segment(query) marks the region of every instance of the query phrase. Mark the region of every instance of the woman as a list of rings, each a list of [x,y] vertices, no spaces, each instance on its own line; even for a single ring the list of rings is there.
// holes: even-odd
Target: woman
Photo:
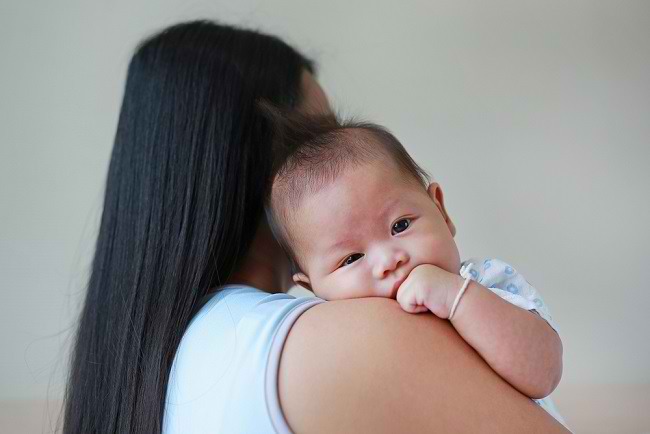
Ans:
[[[314,79],[312,63],[277,38],[208,22],[192,22],[171,27],[141,43],[131,61],[106,185],[105,202],[89,284],[73,354],[66,399],[64,433],[257,432],[379,432],[448,430],[471,431],[521,432],[524,427],[550,432],[562,430],[550,417],[499,379],[460,339],[447,324],[428,315],[405,315],[391,299],[320,303],[318,299],[296,299],[283,293],[290,285],[287,259],[267,228],[262,211],[272,158],[270,128],[257,111],[257,102],[262,98],[282,107],[308,111],[328,110],[327,98]],[[442,342],[434,349],[430,342]]]

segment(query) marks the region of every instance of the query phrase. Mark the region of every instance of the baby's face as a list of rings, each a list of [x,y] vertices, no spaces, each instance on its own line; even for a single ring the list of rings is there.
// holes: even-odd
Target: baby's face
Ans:
[[[453,238],[455,229],[445,210],[442,192],[435,182],[427,190],[414,180],[406,180],[394,163],[376,161],[344,171],[336,180],[313,195],[304,198],[294,214],[294,221],[299,222],[289,230],[297,244],[295,251],[305,272],[294,275],[295,282],[309,285],[317,296],[330,300],[375,296],[395,298],[398,288],[415,267],[422,264],[432,264],[456,274],[460,266],[459,252]]]

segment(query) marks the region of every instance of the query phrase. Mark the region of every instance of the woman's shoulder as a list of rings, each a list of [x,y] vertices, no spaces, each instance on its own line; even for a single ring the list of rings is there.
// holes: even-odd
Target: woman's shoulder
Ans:
[[[284,346],[279,372],[279,392],[285,417],[294,432],[473,432],[566,432],[563,427],[532,402],[511,387],[491,370],[472,348],[463,341],[448,322],[427,313],[415,315],[404,312],[394,300],[378,298],[333,301],[315,306],[302,314],[294,324]]]
[[[250,315],[262,325],[270,319],[282,320],[285,315],[297,309],[302,311],[313,305],[325,301],[315,297],[297,297],[284,293],[269,293],[253,287],[244,285],[228,285],[213,295],[208,296],[203,305],[191,322],[186,335],[191,334],[194,330],[210,326],[215,322],[219,325],[226,318],[225,325],[238,326],[243,319],[249,320],[246,324],[250,325]]]
[[[271,294],[250,286],[240,285],[229,285],[207,298],[188,326],[177,350],[171,374],[177,376],[195,377],[197,372],[203,377],[207,376],[211,372],[223,372],[228,370],[233,359],[243,352],[249,360],[265,364],[268,351],[273,340],[284,340],[280,335],[283,330],[286,334],[297,317],[312,306],[324,301],[314,297],[296,297],[282,293]],[[197,381],[200,389],[209,386],[204,378]]]
[[[176,353],[169,380],[165,414],[165,432],[257,432],[281,431],[272,427],[284,424],[277,396],[277,369],[283,343],[293,322],[303,312],[323,300],[311,297],[298,298],[285,294],[270,294],[255,288],[243,286],[230,286],[221,290],[206,301],[186,330]]]

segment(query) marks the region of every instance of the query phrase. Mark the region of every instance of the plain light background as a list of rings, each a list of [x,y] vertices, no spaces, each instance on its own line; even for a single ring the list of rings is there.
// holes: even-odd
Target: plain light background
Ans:
[[[648,415],[637,410],[650,407],[650,290],[647,280],[650,237],[650,1],[381,1],[180,1],[0,1],[0,401],[60,399],[71,333],[87,279],[103,198],[103,187],[130,54],[142,38],[167,25],[194,18],[210,18],[264,30],[284,38],[319,63],[319,80],[338,110],[386,125],[443,187],[448,210],[456,223],[461,256],[495,256],[513,264],[543,295],[561,329],[565,352],[562,384],[569,420],[597,397],[605,412],[626,397],[632,401],[616,414],[644,420],[649,431]]]

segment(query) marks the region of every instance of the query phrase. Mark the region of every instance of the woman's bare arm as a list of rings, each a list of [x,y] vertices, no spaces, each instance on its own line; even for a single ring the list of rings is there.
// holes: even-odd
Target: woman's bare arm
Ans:
[[[539,407],[504,381],[462,340],[449,323],[430,314],[413,315],[403,312],[394,300],[378,298],[325,302],[306,311],[293,326],[283,350],[279,374],[279,393],[284,415],[295,433],[393,433],[397,432],[486,433],[566,433],[565,428]]]

